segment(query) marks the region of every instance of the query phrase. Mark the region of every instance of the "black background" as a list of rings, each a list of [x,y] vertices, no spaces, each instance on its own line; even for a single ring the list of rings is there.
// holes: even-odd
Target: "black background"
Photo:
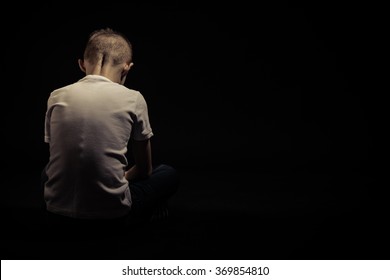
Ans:
[[[29,233],[28,227],[39,228],[40,224],[33,214],[42,205],[42,194],[39,185],[40,173],[48,158],[48,147],[43,142],[46,101],[52,90],[76,81],[84,76],[77,64],[89,33],[98,28],[110,27],[127,35],[133,44],[134,64],[125,85],[140,91],[148,103],[151,122],[155,135],[152,141],[154,162],[172,164],[182,174],[182,186],[173,203],[173,220],[169,225],[155,228],[156,236],[150,236],[149,249],[154,248],[154,254],[129,255],[121,251],[98,255],[74,254],[69,258],[90,257],[112,258],[168,257],[170,252],[174,256],[208,258],[249,258],[255,248],[259,253],[254,258],[385,258],[379,248],[386,248],[384,227],[382,217],[384,208],[376,181],[374,130],[377,115],[370,83],[373,74],[370,66],[373,50],[372,14],[370,10],[347,2],[290,3],[286,1],[258,4],[240,1],[213,5],[197,2],[178,2],[154,4],[126,4],[113,2],[103,6],[96,3],[73,5],[65,3],[41,4],[3,9],[12,16],[5,23],[3,46],[7,87],[3,93],[3,132],[4,138],[2,200],[5,228],[12,234],[15,222],[19,231]],[[6,258],[40,258],[40,245],[32,238],[27,245],[9,245],[4,252]],[[53,257],[67,257],[66,252]],[[242,255],[233,255],[237,249]]]

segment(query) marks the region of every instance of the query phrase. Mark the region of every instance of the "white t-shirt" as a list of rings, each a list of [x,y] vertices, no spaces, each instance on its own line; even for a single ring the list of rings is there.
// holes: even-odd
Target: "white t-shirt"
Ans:
[[[50,156],[47,168],[48,180],[45,185],[44,196],[48,211],[67,216],[81,218],[113,218],[122,216],[128,213],[132,204],[128,181],[124,175],[128,163],[126,156],[128,142],[130,137],[136,140],[146,140],[153,136],[149,120],[146,101],[140,92],[129,89],[102,76],[96,75],[88,75],[75,83],[53,91],[48,99],[45,123],[45,134],[44,139],[50,146]]]

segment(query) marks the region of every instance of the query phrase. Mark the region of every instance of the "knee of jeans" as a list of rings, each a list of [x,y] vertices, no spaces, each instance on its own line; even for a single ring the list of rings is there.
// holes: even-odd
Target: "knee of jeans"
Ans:
[[[159,164],[155,169],[155,171],[160,172],[162,172],[168,175],[171,180],[176,187],[177,188],[179,184],[180,179],[179,172],[175,168],[170,165],[166,164]]]
[[[156,166],[154,170],[160,172],[168,173],[172,173],[172,175],[175,175],[177,172],[177,170],[170,165],[166,164],[158,164],[160,165]]]

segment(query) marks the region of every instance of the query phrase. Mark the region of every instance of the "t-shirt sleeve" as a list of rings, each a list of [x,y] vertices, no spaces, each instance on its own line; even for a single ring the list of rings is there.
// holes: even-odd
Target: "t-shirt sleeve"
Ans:
[[[44,142],[46,143],[50,143],[51,134],[50,131],[50,123],[51,111],[50,98],[47,103],[47,110],[45,115],[44,128]]]
[[[148,107],[146,102],[144,98],[140,93],[139,95],[136,104],[135,115],[136,119],[133,124],[132,134],[132,138],[137,141],[147,140],[153,136],[153,134],[151,126],[149,119],[148,111]]]

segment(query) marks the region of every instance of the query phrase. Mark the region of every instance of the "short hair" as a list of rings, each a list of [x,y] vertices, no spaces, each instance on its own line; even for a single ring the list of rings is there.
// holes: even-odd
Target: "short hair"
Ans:
[[[110,59],[114,65],[116,65],[127,62],[129,64],[132,60],[132,45],[125,35],[121,33],[110,28],[102,28],[94,31],[90,33],[84,52],[83,56],[84,60],[88,60],[92,63],[97,63],[102,56],[105,60]]]

